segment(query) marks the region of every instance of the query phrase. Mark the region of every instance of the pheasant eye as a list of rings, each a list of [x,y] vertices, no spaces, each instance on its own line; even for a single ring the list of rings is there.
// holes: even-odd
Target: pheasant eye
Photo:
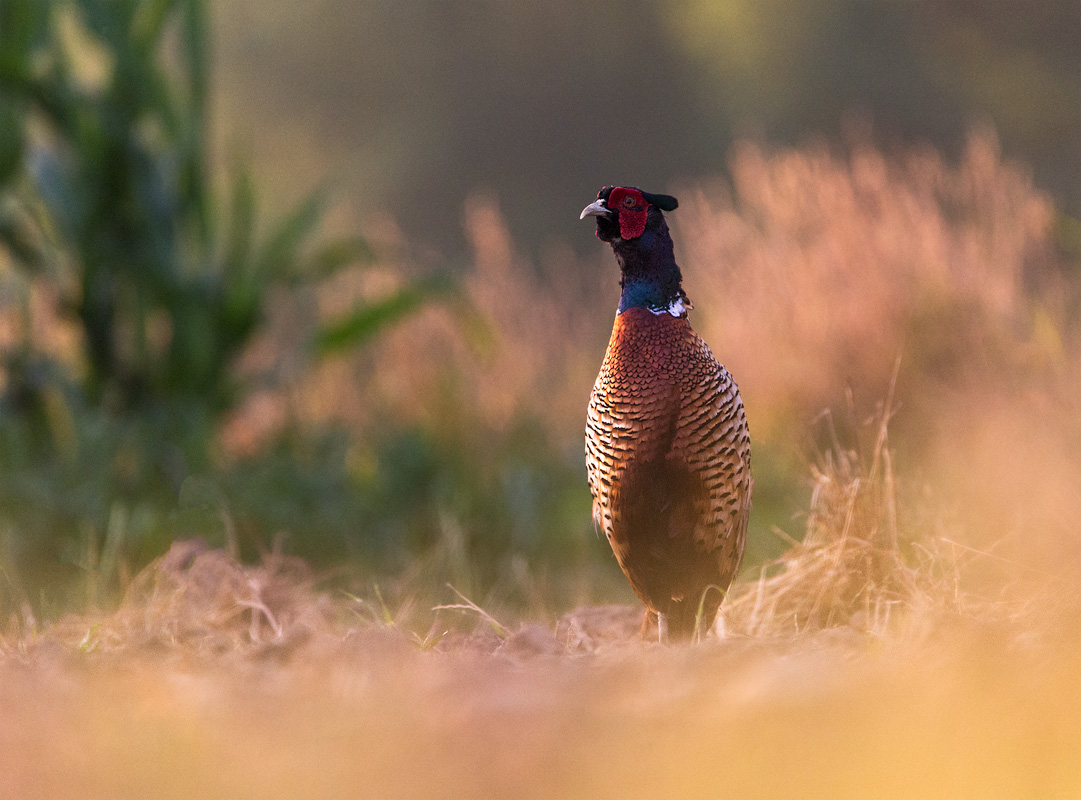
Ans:
[[[626,195],[623,201],[623,205],[626,207],[632,207],[636,204],[633,195]]]

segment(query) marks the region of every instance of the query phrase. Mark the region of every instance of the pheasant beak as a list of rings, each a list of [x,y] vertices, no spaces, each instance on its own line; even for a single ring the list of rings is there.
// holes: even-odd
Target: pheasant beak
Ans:
[[[598,199],[583,209],[579,219],[584,219],[588,216],[608,217],[611,211],[606,206],[604,200]]]

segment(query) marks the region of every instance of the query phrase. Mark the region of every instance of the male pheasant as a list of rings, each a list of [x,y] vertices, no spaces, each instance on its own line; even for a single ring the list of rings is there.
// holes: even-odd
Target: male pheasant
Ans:
[[[589,403],[586,432],[586,460],[596,522],[605,534],[622,569],[648,612],[642,628],[656,614],[659,640],[687,638],[711,626],[728,587],[742,560],[752,492],[749,431],[737,384],[686,320],[690,302],[681,285],[682,279],[663,212],[677,208],[675,197],[647,193],[632,187],[605,187],[580,215],[596,217],[597,237],[611,245],[620,267],[622,292],[609,345]]]

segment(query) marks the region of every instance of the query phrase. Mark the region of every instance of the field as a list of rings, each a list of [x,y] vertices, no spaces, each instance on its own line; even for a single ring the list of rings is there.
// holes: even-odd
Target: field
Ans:
[[[732,151],[732,184],[685,187],[672,223],[697,328],[741,383],[755,445],[757,491],[748,566],[725,602],[722,627],[694,646],[665,648],[639,639],[640,614],[618,576],[595,567],[604,543],[579,536],[588,507],[527,491],[544,461],[523,462],[505,555],[479,565],[469,516],[453,498],[439,508],[438,535],[422,555],[395,573],[353,586],[272,548],[256,566],[182,536],[163,557],[123,583],[124,601],[44,623],[29,605],[7,608],[0,668],[0,796],[9,797],[1081,797],[1081,536],[1081,445],[1076,223],[1059,215],[1019,166],[1001,160],[993,135],[978,131],[956,166],[929,149],[887,155],[859,138],[842,154],[822,145],[774,152],[746,143]],[[295,420],[339,426],[354,437],[348,460],[358,475],[380,475],[372,433],[390,414],[475,449],[464,470],[496,464],[523,414],[563,453],[580,449],[582,413],[614,307],[615,274],[607,256],[586,260],[558,247],[539,265],[518,252],[493,200],[478,196],[465,210],[472,253],[462,307],[481,311],[482,321],[445,306],[428,307],[365,351],[316,364],[282,388],[254,396],[221,430],[222,448],[234,458],[255,451]],[[408,264],[393,263],[335,277],[315,298],[321,316],[389,285]],[[298,311],[286,298],[248,360],[281,358]],[[530,555],[530,517],[577,527]],[[382,231],[385,253],[409,254],[392,224]]]
[[[1075,797],[1081,789],[1077,768],[1081,703],[1075,679],[1081,660],[1074,632],[1055,626],[1034,630],[967,620],[941,624],[934,635],[915,643],[842,629],[790,637],[735,638],[672,651],[624,640],[587,652],[562,649],[548,628],[527,628],[497,647],[488,639],[459,643],[445,652],[424,652],[392,630],[351,630],[285,653],[270,649],[203,656],[137,648],[89,658],[56,645],[40,645],[28,660],[8,658],[3,670],[3,792],[8,797],[656,797],[713,797],[725,792],[747,797]]]

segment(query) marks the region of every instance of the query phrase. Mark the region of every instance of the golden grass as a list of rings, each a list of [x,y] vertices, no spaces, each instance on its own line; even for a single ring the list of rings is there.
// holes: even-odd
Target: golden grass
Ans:
[[[805,414],[840,405],[849,386],[864,404],[884,396],[897,353],[906,355],[899,393],[911,413],[934,414],[925,395],[942,385],[986,377],[988,367],[1009,365],[1019,369],[1061,354],[1065,293],[1057,279],[1052,230],[1054,214],[1050,199],[1036,189],[1024,168],[1002,160],[992,133],[977,131],[971,135],[959,165],[952,166],[930,147],[889,157],[858,137],[845,156],[822,145],[771,153],[749,143],[736,146],[731,160],[732,190],[692,190],[673,220],[692,297],[704,311],[700,330],[730,361],[769,432],[790,413]]]
[[[396,626],[362,621],[348,611],[354,602],[314,593],[305,571],[274,557],[261,567],[241,567],[222,552],[180,543],[135,582],[137,588],[115,615],[100,620],[68,620],[39,635],[7,638],[0,661],[0,796],[35,797],[1076,797],[1081,791],[1075,756],[1081,746],[1077,614],[1052,622],[1030,614],[1023,625],[1002,616],[945,614],[941,602],[929,609],[896,573],[902,590],[889,590],[891,620],[908,616],[910,623],[901,636],[896,625],[838,620],[823,613],[887,595],[869,582],[876,573],[856,565],[844,596],[796,632],[779,609],[796,593],[805,599],[825,593],[839,576],[822,561],[853,565],[836,553],[839,542],[867,556],[866,545],[853,541],[865,531],[857,522],[839,537],[828,510],[814,523],[829,541],[801,545],[788,563],[804,583],[798,586],[771,578],[739,590],[775,610],[772,617],[759,612],[754,636],[732,633],[691,647],[662,648],[635,635],[641,610],[631,607],[598,607],[568,614],[555,629],[529,623],[503,638],[483,625],[473,634],[448,634],[431,647],[420,646]],[[903,568],[920,585],[926,564]]]
[[[769,642],[680,653],[651,650],[526,665],[505,658],[433,657],[403,652],[379,635],[358,641],[335,660],[294,667],[213,673],[180,664],[101,664],[72,675],[54,668],[4,670],[0,788],[10,797],[206,797],[715,797],[719,793],[750,797],[1075,797],[1080,789],[1076,772],[1078,696],[1076,647],[1062,646],[1050,668],[1038,653],[1009,651],[991,635],[970,632],[932,654],[894,647],[857,649],[823,638],[798,651]]]

